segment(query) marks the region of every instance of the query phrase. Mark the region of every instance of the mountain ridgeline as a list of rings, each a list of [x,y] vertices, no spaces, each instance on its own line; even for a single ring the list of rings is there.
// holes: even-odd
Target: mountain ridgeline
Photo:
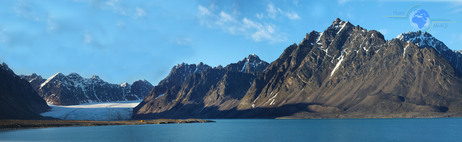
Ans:
[[[221,66],[213,68],[202,63],[195,65],[182,64],[174,67],[169,75],[151,90],[150,94],[134,109],[133,119],[158,118],[315,118],[373,118],[396,117],[433,117],[460,116],[462,112],[462,53],[451,50],[443,43],[425,32],[410,32],[401,34],[396,38],[387,41],[380,32],[373,30],[368,30],[337,18],[327,29],[322,32],[311,31],[298,45],[294,44],[286,48],[279,58],[269,64],[252,55],[237,63],[231,64],[223,68]]]
[[[22,79],[28,80],[39,95],[49,103],[56,105],[75,105],[87,103],[98,102],[128,101],[133,100],[140,100],[146,96],[153,87],[148,81],[144,80],[136,81],[132,84],[125,83],[121,84],[113,84],[105,82],[97,76],[93,76],[90,78],[84,78],[76,73],[72,73],[66,76],[61,73],[57,73],[46,80],[35,74],[27,76],[21,76]]]
[[[27,81],[22,79],[18,76],[4,63],[0,65],[0,119],[43,119],[43,117],[38,114],[46,111],[50,109],[50,108],[42,98],[36,93],[31,85]]]
[[[151,91],[149,95],[138,106],[134,108],[135,112],[143,112],[153,118],[163,118],[167,117],[174,118],[199,117],[204,112],[214,113],[218,110],[229,110],[237,107],[238,103],[251,85],[253,80],[263,72],[269,64],[255,55],[250,55],[237,63],[230,64],[225,67],[220,66],[213,68],[202,63],[197,65],[193,64],[189,65],[184,63],[173,67],[169,75],[156,86]],[[150,115],[160,113],[162,115]]]

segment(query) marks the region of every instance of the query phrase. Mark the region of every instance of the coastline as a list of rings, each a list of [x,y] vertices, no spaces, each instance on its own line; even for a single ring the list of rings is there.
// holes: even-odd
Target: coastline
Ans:
[[[121,125],[134,125],[157,124],[169,124],[192,123],[207,123],[216,122],[211,120],[195,119],[156,119],[154,120],[137,120],[115,121],[98,121],[76,120],[0,120],[0,130],[11,129],[16,129],[39,128],[62,127],[69,127],[90,126],[98,126]]]

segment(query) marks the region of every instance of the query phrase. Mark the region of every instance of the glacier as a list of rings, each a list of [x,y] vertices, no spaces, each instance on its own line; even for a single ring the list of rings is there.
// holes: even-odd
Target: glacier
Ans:
[[[127,120],[131,119],[132,113],[133,108],[137,106],[142,100],[136,101],[122,101],[116,102],[94,103],[82,104],[78,105],[62,106],[48,104],[51,108],[51,110],[47,112],[41,113],[42,116],[45,116],[57,118],[65,120],[83,120],[106,121],[110,121]]]

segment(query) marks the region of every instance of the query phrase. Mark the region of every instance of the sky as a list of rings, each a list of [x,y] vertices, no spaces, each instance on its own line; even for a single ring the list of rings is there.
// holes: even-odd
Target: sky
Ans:
[[[462,50],[462,16],[462,1],[452,0],[435,1],[431,0],[417,1],[394,0],[390,1],[342,0],[322,1],[287,0],[188,0],[88,0],[1,0],[0,5],[0,62],[5,62],[18,74],[30,74],[35,73],[47,78],[58,72],[65,74],[75,72],[86,78],[97,75],[104,80],[113,83],[131,83],[137,80],[146,79],[155,85],[167,76],[173,66],[182,63],[195,64],[202,62],[211,66],[225,65],[239,61],[251,54],[255,54],[267,62],[271,62],[278,58],[285,48],[302,40],[306,34],[314,30],[322,32],[337,18],[370,30],[376,30],[382,33],[388,41],[402,33],[419,30],[410,25],[408,17],[400,20],[389,17],[406,15],[410,8],[424,9],[432,19],[437,19],[450,22],[435,24],[428,32],[454,50]]]

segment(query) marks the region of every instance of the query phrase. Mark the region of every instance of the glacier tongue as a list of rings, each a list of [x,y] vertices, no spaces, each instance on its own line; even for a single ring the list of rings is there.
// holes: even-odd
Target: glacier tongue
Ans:
[[[132,109],[138,105],[142,101],[130,101],[114,102],[102,103],[86,104],[80,105],[62,106],[58,106],[47,104],[52,108],[50,112],[41,113],[42,116],[47,116],[67,120],[85,120],[106,121],[127,120],[131,119],[132,113]]]

